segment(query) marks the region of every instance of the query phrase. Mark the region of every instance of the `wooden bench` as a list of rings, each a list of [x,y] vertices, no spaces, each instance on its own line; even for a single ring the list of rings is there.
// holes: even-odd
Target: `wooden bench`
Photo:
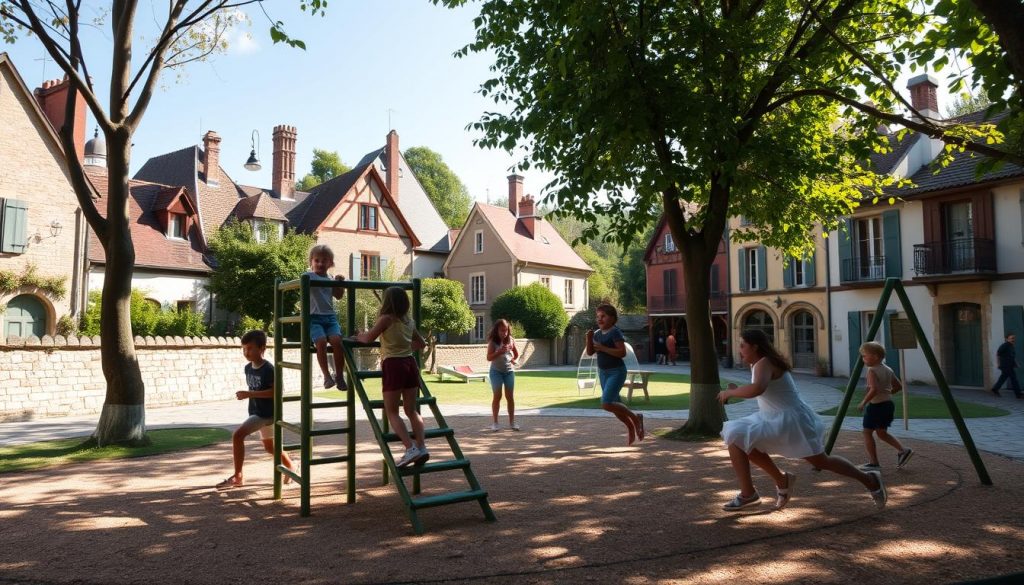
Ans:
[[[623,388],[627,389],[627,404],[631,404],[632,394],[637,389],[642,390],[646,401],[649,402],[650,398],[648,389],[649,379],[653,371],[643,370],[627,370],[627,376]]]
[[[478,379],[483,381],[487,380],[488,374],[474,371],[472,367],[468,365],[454,366],[438,366],[437,369],[440,381],[444,381],[444,376],[446,375],[458,378],[467,383],[471,379]]]

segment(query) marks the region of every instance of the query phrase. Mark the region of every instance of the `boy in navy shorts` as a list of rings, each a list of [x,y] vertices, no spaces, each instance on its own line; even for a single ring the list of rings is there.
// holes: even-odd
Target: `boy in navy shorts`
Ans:
[[[860,351],[864,364],[868,367],[867,392],[858,406],[859,410],[864,412],[863,423],[863,434],[869,461],[859,467],[865,471],[881,470],[874,435],[897,450],[897,468],[901,469],[906,465],[913,453],[912,449],[903,447],[898,440],[886,431],[894,420],[895,406],[892,400],[892,395],[902,390],[902,384],[891,369],[882,362],[886,354],[884,346],[876,342],[868,342],[861,346]]]

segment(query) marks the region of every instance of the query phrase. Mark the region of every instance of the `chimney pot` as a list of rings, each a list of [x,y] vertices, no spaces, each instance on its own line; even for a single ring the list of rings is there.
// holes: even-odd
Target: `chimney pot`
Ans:
[[[214,185],[218,184],[217,176],[217,171],[219,167],[219,159],[221,138],[215,131],[211,130],[203,136],[204,152],[204,156],[203,173],[206,183]]]
[[[909,80],[907,86],[910,91],[911,103],[915,109],[928,117],[937,118],[939,114],[937,95],[938,80],[930,74],[921,74]]]
[[[399,136],[395,130],[391,130],[388,134],[386,140],[385,154],[386,160],[386,175],[385,180],[388,191],[397,205],[399,198],[400,161]]]

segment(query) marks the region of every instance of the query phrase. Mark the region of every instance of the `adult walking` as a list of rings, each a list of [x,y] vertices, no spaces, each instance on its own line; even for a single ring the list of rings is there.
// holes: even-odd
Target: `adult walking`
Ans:
[[[997,366],[1001,373],[991,392],[997,396],[1001,396],[999,391],[1003,384],[1008,381],[1009,388],[1013,391],[1017,399],[1024,398],[1015,370],[1018,365],[1015,355],[1015,335],[1011,333],[1007,333],[1005,337],[1005,342],[1001,344],[996,353],[997,359]]]
[[[677,341],[673,332],[670,332],[666,339],[666,345],[668,360],[672,366],[676,366],[677,352]]]

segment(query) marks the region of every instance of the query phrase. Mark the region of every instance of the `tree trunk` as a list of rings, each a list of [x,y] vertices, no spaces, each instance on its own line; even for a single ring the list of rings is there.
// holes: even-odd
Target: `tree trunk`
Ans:
[[[130,317],[132,278],[135,257],[128,216],[128,163],[130,155],[130,133],[117,131],[108,145],[108,179],[107,207],[108,229],[103,244],[106,259],[101,310],[101,361],[107,388],[103,409],[93,437],[100,446],[116,443],[136,443],[146,441],[145,414],[145,390],[135,350]]]
[[[717,251],[717,247],[709,250],[702,246],[690,246],[682,249],[686,315],[691,361],[691,385],[689,417],[683,428],[685,434],[716,435],[720,433],[725,419],[724,407],[715,399],[720,389],[719,364],[710,311],[710,268]]]

